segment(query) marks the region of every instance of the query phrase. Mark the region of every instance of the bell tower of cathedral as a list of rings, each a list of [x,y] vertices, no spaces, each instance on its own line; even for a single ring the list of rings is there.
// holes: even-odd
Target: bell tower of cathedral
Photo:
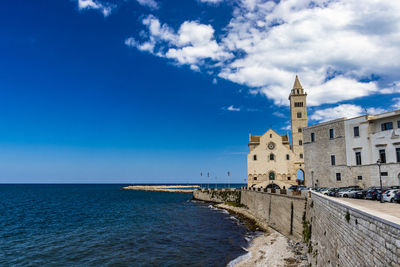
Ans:
[[[303,136],[302,129],[307,126],[307,110],[306,99],[307,95],[304,90],[299,80],[297,74],[295,80],[293,87],[289,96],[290,103],[291,123],[291,127],[292,149],[295,154],[297,162],[304,162],[304,157]]]

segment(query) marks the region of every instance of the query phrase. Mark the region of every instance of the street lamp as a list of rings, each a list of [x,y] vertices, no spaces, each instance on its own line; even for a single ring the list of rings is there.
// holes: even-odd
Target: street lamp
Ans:
[[[314,185],[314,181],[313,177],[314,175],[314,171],[311,171],[312,183],[312,188],[314,189],[315,188]]]
[[[382,185],[381,172],[381,160],[379,159],[378,158],[377,163],[379,170],[380,187],[381,191],[381,200],[380,200],[383,204],[383,189]]]

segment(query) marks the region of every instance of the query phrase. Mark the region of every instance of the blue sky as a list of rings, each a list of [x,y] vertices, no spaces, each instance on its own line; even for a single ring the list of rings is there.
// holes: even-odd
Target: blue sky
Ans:
[[[399,108],[400,78],[398,74],[400,58],[399,44],[400,6],[392,1],[381,1],[380,9],[374,8],[374,1],[367,1],[365,10],[357,6],[357,1],[312,1],[286,1],[278,2],[253,0],[233,1],[211,0],[164,1],[150,0],[102,1],[89,0],[69,1],[9,1],[4,2],[0,19],[0,182],[101,182],[126,183],[201,182],[200,172],[210,172],[213,181],[227,182],[226,172],[230,171],[234,182],[243,182],[246,176],[246,152],[249,132],[260,135],[271,127],[284,134],[289,128],[287,98],[297,73],[309,96],[310,124],[344,115],[349,117]],[[326,14],[335,15],[335,23],[326,19]],[[332,42],[325,42],[324,38],[332,38]]]

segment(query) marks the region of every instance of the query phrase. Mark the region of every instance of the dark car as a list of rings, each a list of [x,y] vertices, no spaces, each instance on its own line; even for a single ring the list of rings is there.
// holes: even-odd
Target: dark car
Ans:
[[[366,195],[368,190],[364,190],[357,192],[354,194],[354,198],[359,199],[365,199]]]
[[[400,203],[400,191],[396,193],[393,199],[393,202],[398,203]]]
[[[293,185],[288,188],[290,190],[297,191],[299,187],[298,185]]]
[[[337,192],[341,189],[339,188],[333,188],[330,192],[329,190],[328,196],[335,196],[336,195],[336,191]]]
[[[382,192],[381,191],[380,189],[370,189],[372,190],[368,190],[366,194],[365,199],[372,200],[377,200],[378,198],[378,194]]]

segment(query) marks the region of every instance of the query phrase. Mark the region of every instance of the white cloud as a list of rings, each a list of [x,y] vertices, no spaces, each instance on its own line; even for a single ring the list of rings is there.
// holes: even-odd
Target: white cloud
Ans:
[[[137,0],[137,2],[141,5],[149,7],[152,9],[158,9],[159,7],[158,3],[154,0]]]
[[[391,107],[395,108],[396,109],[400,109],[400,97],[396,97],[398,98],[393,98],[394,103],[395,102]]]
[[[179,64],[183,65],[188,64],[194,71],[199,71],[199,65],[204,65],[205,60],[211,60],[215,62],[221,62],[232,57],[231,53],[224,51],[215,39],[213,26],[209,25],[201,24],[195,21],[187,21],[182,24],[177,32],[167,25],[162,23],[155,17],[151,15],[143,19],[142,23],[148,28],[148,35],[146,41],[140,42],[131,37],[125,40],[125,44],[132,47],[135,47],[140,50],[150,52],[157,56],[172,59]]]
[[[290,131],[291,130],[291,126],[292,125],[288,124],[287,125],[281,128],[281,130]]]
[[[334,103],[374,94],[390,94],[400,92],[400,85],[398,75],[400,71],[400,9],[400,1],[386,0],[364,0],[361,5],[359,0],[288,0],[279,2],[260,0],[238,0],[234,6],[233,17],[217,39],[212,26],[193,21],[185,21],[176,32],[166,25],[161,26],[159,20],[152,16],[153,26],[147,23],[148,33],[147,38],[138,43],[134,47],[161,57],[169,58],[181,65],[195,65],[201,68],[213,69],[220,77],[248,87],[252,93],[262,93],[279,105],[288,105],[287,97],[297,73],[309,96],[308,103],[315,106],[327,103]],[[153,28],[162,31],[162,27],[168,31],[158,34]],[[380,78],[369,81],[373,77]]]
[[[226,108],[222,108],[229,111],[238,111],[242,110],[238,107],[234,107],[233,105],[230,106]]]
[[[352,104],[342,104],[335,107],[318,110],[313,113],[310,117],[311,120],[322,122],[336,119],[341,118],[351,118],[360,116],[368,114],[373,115],[383,113],[388,111],[382,108],[376,108],[372,107],[368,108],[363,108],[360,106]]]
[[[356,117],[366,113],[361,107],[356,105],[350,104],[343,104],[338,106],[330,108],[318,110],[313,113],[310,117],[311,120],[320,121],[320,122],[332,120],[345,117],[348,118]]]
[[[105,5],[95,0],[78,0],[78,6],[79,10],[92,9],[98,10],[102,12],[104,16],[105,17],[106,17],[111,14],[111,13],[113,6],[109,5]]]
[[[285,118],[286,116],[282,113],[278,111],[276,111],[271,114],[273,115],[280,118]]]

